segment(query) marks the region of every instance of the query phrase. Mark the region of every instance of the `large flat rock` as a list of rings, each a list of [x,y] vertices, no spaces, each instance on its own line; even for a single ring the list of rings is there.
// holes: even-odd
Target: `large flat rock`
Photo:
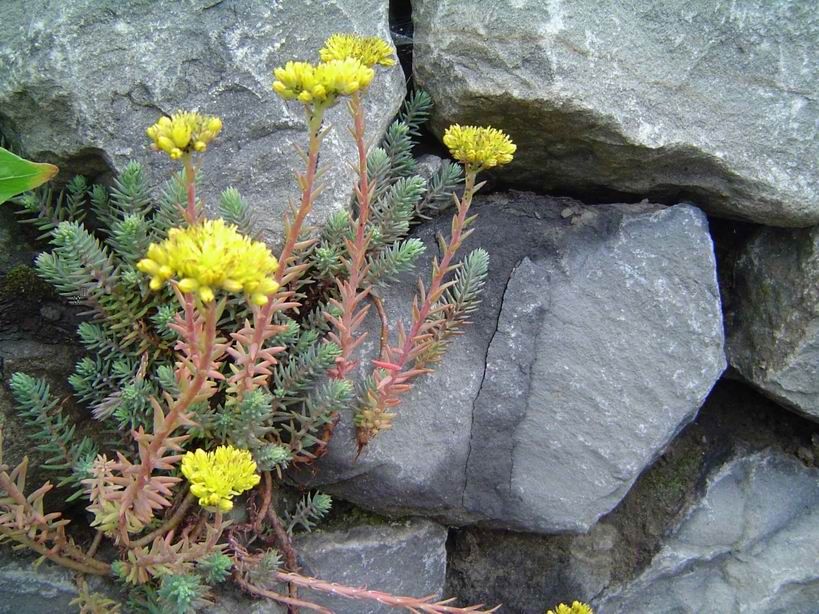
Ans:
[[[190,2],[91,0],[55,3],[44,0],[14,0],[0,3],[0,18],[4,32],[0,47],[0,132],[30,158],[58,162],[66,173],[98,174],[121,169],[131,158],[147,164],[153,181],[161,184],[179,165],[149,150],[145,129],[162,115],[188,108],[223,117],[224,131],[203,158],[204,201],[213,207],[220,191],[232,184],[249,200],[268,241],[278,241],[283,210],[298,191],[292,172],[303,169],[293,146],[307,143],[301,104],[286,103],[272,92],[272,70],[290,60],[315,60],[324,40],[334,32],[357,32],[389,38],[387,4],[377,0],[344,0],[289,2],[195,0]],[[345,163],[356,154],[346,129],[348,115],[342,103],[328,115],[335,127],[326,138],[322,162],[328,171],[324,178],[326,188],[310,220],[320,224],[330,212],[350,203],[355,173]],[[369,135],[375,143],[400,105],[406,88],[400,67],[380,70],[367,98]]]
[[[437,105],[434,124],[439,133],[451,122],[488,124],[507,130],[519,147],[515,162],[503,169],[502,178],[516,187],[528,186],[546,193],[586,194],[594,198],[617,191],[668,203],[692,200],[712,214],[749,220],[775,226],[807,226],[819,223],[818,125],[819,60],[815,50],[819,34],[819,13],[813,3],[800,0],[729,2],[616,2],[609,0],[519,0],[487,4],[486,0],[418,0],[412,4],[415,29],[414,68],[416,82],[431,93]]]
[[[731,365],[740,376],[783,405],[819,422],[819,227],[798,230],[760,229],[740,251],[732,265],[731,285],[732,303],[727,318],[727,353]]]
[[[477,199],[475,211],[481,215],[467,249],[479,246],[489,250],[491,260],[487,294],[465,335],[458,339],[435,374],[419,383],[401,404],[393,429],[380,434],[356,461],[349,417],[345,415],[315,476],[303,476],[335,494],[375,511],[424,514],[455,524],[475,523],[534,532],[583,531],[618,504],[638,475],[694,415],[724,367],[722,323],[712,247],[704,214],[691,206],[618,205],[585,207],[574,201],[517,193]],[[393,320],[406,314],[414,284],[409,280],[384,295]],[[449,229],[449,220],[444,216],[418,230],[433,252],[432,234]]]

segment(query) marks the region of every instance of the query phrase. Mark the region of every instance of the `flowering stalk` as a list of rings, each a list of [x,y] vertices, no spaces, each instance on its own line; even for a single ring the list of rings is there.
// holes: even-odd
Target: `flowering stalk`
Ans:
[[[379,430],[390,427],[394,414],[389,411],[399,403],[398,395],[409,390],[411,380],[429,371],[429,356],[435,356],[434,345],[454,306],[443,299],[444,294],[455,282],[444,282],[446,275],[460,266],[451,264],[463,241],[472,233],[466,228],[475,217],[467,217],[474,194],[482,186],[475,184],[477,172],[511,162],[516,147],[505,133],[494,128],[453,125],[446,130],[443,139],[453,156],[465,165],[465,188],[462,198],[454,197],[457,209],[452,221],[450,237],[448,243],[439,235],[439,244],[443,252],[440,262],[434,257],[432,267],[432,278],[428,291],[419,280],[419,297],[414,298],[410,330],[406,332],[399,324],[397,347],[387,344],[378,360],[372,362],[378,369],[373,376],[373,385],[368,386],[363,403],[356,416],[356,425],[359,453]]]
[[[187,196],[187,207],[184,213],[185,221],[190,225],[196,225],[199,215],[196,204],[195,170],[193,166],[192,156],[189,152],[183,155],[184,174]]]
[[[338,281],[340,299],[331,299],[330,303],[338,308],[340,312],[339,317],[327,314],[327,318],[334,326],[337,332],[332,332],[329,336],[341,348],[341,354],[336,360],[336,365],[330,372],[331,377],[342,379],[358,364],[352,358],[353,352],[364,341],[364,335],[357,338],[355,332],[364,319],[370,306],[358,307],[370,292],[369,286],[359,291],[359,287],[366,276],[367,270],[366,255],[370,240],[367,229],[371,201],[375,190],[375,184],[370,184],[367,169],[367,155],[365,139],[365,113],[360,95],[357,91],[351,98],[349,108],[354,124],[353,133],[357,149],[359,182],[355,189],[358,205],[358,214],[354,239],[346,241],[348,256],[346,263],[347,278]]]
[[[409,390],[411,380],[430,370],[422,366],[407,368],[413,359],[423,350],[429,326],[428,318],[437,309],[436,305],[452,282],[443,283],[445,276],[456,267],[451,265],[453,258],[463,242],[473,231],[465,229],[471,220],[467,216],[474,194],[480,186],[475,185],[477,171],[468,167],[465,178],[465,188],[462,198],[456,199],[457,211],[452,220],[450,240],[446,243],[440,238],[443,249],[441,260],[433,259],[431,283],[427,291],[419,281],[421,304],[415,299],[413,303],[411,327],[407,333],[399,324],[399,347],[394,347],[387,344],[378,360],[372,363],[384,371],[374,372],[375,387],[368,389],[364,407],[357,416],[357,440],[360,451],[378,431],[389,427],[394,416],[389,410],[399,403],[398,395]]]
[[[236,403],[247,393],[259,386],[265,385],[267,379],[271,374],[270,367],[276,364],[275,355],[284,351],[284,347],[265,348],[264,344],[270,338],[281,331],[282,327],[272,325],[273,314],[279,311],[297,308],[300,303],[288,299],[295,293],[291,290],[285,290],[284,286],[296,281],[307,268],[307,264],[291,265],[294,250],[301,246],[298,240],[305,220],[311,209],[318,192],[314,187],[317,174],[318,158],[323,135],[322,126],[324,107],[306,107],[309,136],[305,172],[297,176],[301,191],[300,206],[291,219],[287,219],[287,233],[285,243],[279,258],[275,279],[280,288],[272,299],[260,308],[254,308],[252,325],[246,325],[239,331],[231,334],[235,344],[228,351],[238,369],[228,380],[231,403]]]
[[[183,424],[192,425],[187,413],[192,404],[210,397],[215,389],[210,380],[224,378],[219,371],[217,361],[225,346],[216,340],[216,325],[220,309],[214,301],[207,304],[204,321],[199,318],[195,306],[195,298],[190,292],[182,296],[184,319],[176,328],[183,337],[176,347],[187,354],[187,358],[180,361],[177,366],[177,379],[182,395],[171,404],[168,414],[164,415],[159,405],[155,403],[154,430],[152,434],[146,433],[141,429],[133,435],[139,446],[140,461],[139,465],[130,465],[121,458],[122,473],[130,478],[127,486],[119,498],[119,535],[122,542],[128,545],[128,515],[133,513],[143,522],[150,520],[152,509],[171,504],[158,494],[170,494],[169,487],[179,479],[166,477],[161,480],[151,478],[154,469],[171,470],[182,456],[178,455],[165,456],[167,450],[179,451],[187,435],[170,437],[174,430]],[[152,483],[157,493],[148,493],[145,488]]]

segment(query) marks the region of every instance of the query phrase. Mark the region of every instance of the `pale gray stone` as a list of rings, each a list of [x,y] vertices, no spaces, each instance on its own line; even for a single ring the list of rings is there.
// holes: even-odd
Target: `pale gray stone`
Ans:
[[[671,612],[682,614],[710,611],[716,612],[757,614],[780,612],[815,614],[819,596],[819,469],[806,467],[796,459],[780,452],[766,451],[732,458],[711,476],[703,499],[692,508],[644,573],[619,591],[614,591],[595,603],[597,612]]]
[[[429,91],[437,104],[433,124],[439,135],[450,122],[488,124],[507,130],[519,147],[514,162],[502,170],[501,179],[517,187],[528,186],[546,193],[570,193],[597,197],[614,191],[646,196],[658,203],[692,199],[710,213],[778,226],[807,226],[819,223],[819,121],[819,63],[815,48],[819,35],[819,16],[814,3],[800,0],[725,2],[714,0],[681,3],[673,0],[627,3],[610,0],[520,0],[488,3],[484,0],[418,0],[412,4],[415,27],[414,72],[417,84]]]
[[[732,305],[726,319],[728,326],[727,351],[730,363],[741,376],[775,400],[813,420],[819,421],[819,227],[799,230],[765,229],[759,231],[742,249],[732,269],[731,289]]]
[[[9,555],[4,546],[0,551],[0,614],[41,614],[45,612],[76,612],[80,610],[69,605],[70,601],[76,597],[77,591],[71,572],[48,563],[44,564],[35,570],[30,559],[21,559]]]
[[[619,502],[642,471],[694,415],[724,367],[722,323],[712,247],[703,213],[691,206],[664,208],[646,204],[585,207],[575,201],[517,194],[476,199],[477,226],[464,251],[480,245],[491,254],[490,274],[483,302],[466,334],[456,340],[441,367],[430,377],[419,382],[403,401],[393,428],[378,435],[357,460],[348,415],[342,420],[316,476],[301,476],[363,507],[386,513],[415,513],[436,517],[452,524],[475,523],[536,532],[583,531]],[[392,321],[406,314],[414,285],[409,279],[401,287],[384,293]],[[448,216],[440,216],[418,231],[433,252],[432,235],[449,227]],[[377,340],[379,331],[372,329],[369,342]]]
[[[421,597],[432,595],[442,599],[446,573],[446,550],[447,528],[421,518],[399,522],[392,522],[381,525],[362,525],[345,530],[321,531],[305,535],[297,539],[295,544],[304,568],[303,573],[348,586],[361,587],[402,596]],[[386,614],[396,610],[369,600],[352,600],[306,590],[301,592],[304,598],[324,606],[340,614]]]
[[[5,32],[0,47],[0,131],[29,158],[58,162],[66,173],[97,174],[120,170],[132,158],[148,166],[150,178],[158,185],[180,166],[149,150],[145,129],[161,116],[182,109],[192,109],[222,117],[225,129],[203,157],[203,198],[212,210],[222,189],[235,185],[253,206],[266,240],[279,241],[282,212],[299,191],[292,173],[303,169],[293,145],[307,146],[302,104],[284,101],[272,92],[272,70],[290,60],[316,61],[324,41],[332,32],[357,32],[389,39],[387,4],[378,0],[349,0],[277,2],[227,0],[153,1],[80,0],[69,2],[15,0],[0,3],[0,18]],[[327,115],[334,128],[326,137],[321,161],[328,171],[322,180],[326,187],[309,221],[317,223],[350,202],[355,173],[346,163],[356,155],[346,127],[349,122],[345,104],[340,104]],[[398,66],[380,70],[366,99],[370,141],[376,143],[402,101],[405,90],[402,71]]]
[[[446,527],[420,518],[381,524],[363,524],[344,529],[329,529],[299,536],[294,541],[294,546],[299,555],[303,574],[352,587],[364,587],[373,590],[406,596],[423,597],[430,595],[442,596],[446,573]],[[300,598],[323,606],[339,614],[385,614],[396,610],[371,600],[352,600],[302,588],[299,592]],[[269,613],[285,611],[271,601],[255,600],[228,591],[219,595],[215,605],[207,609],[208,614]],[[286,593],[286,588],[281,584],[278,589]]]

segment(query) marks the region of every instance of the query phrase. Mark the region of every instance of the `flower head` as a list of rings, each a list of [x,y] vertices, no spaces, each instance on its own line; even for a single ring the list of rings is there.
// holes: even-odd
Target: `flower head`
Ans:
[[[443,139],[454,158],[476,170],[484,169],[506,164],[512,161],[516,146],[506,134],[499,130],[489,127],[463,126],[455,124],[445,130]]]
[[[319,52],[322,61],[341,60],[348,58],[358,59],[364,66],[372,67],[378,64],[389,67],[395,64],[392,47],[388,42],[378,37],[364,37],[354,34],[335,34],[326,40],[324,47]]]
[[[578,601],[574,601],[570,607],[562,603],[556,606],[554,610],[548,610],[546,614],[593,614],[591,607]]]
[[[138,262],[137,269],[152,276],[150,287],[157,291],[168,280],[175,277],[182,292],[196,292],[202,301],[207,303],[213,300],[215,291],[220,289],[233,293],[245,293],[253,304],[262,305],[268,302],[268,296],[276,291],[280,285],[270,276],[279,268],[277,260],[263,243],[254,241],[238,232],[235,226],[225,224],[224,219],[210,220],[185,228],[170,229],[166,240],[159,244],[152,243],[148,249],[146,257]]]
[[[178,111],[170,116],[164,116],[146,130],[147,135],[153,142],[152,148],[166,153],[173,159],[180,159],[185,153],[205,151],[209,142],[218,135],[222,128],[222,121],[216,116],[205,116],[195,112]]]
[[[339,96],[347,96],[366,88],[374,77],[374,70],[353,58],[331,60],[314,65],[304,62],[289,62],[283,67],[279,67],[274,70],[276,80],[273,84],[273,89],[286,100],[298,100],[304,104],[314,104],[326,107],[332,106]]]
[[[229,511],[233,506],[232,498],[237,495],[256,486],[261,478],[256,472],[256,465],[249,451],[237,449],[229,446],[218,446],[214,451],[206,452],[202,449],[186,453],[182,459],[181,468],[182,474],[189,480],[191,493],[197,497],[201,506],[212,511]]]

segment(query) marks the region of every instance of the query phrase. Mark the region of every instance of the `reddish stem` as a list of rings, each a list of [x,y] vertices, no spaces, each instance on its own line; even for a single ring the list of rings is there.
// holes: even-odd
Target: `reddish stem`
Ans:
[[[149,481],[157,455],[168,437],[179,425],[180,419],[195,400],[208,379],[212,364],[216,335],[216,304],[212,302],[208,304],[204,326],[205,337],[197,355],[199,359],[195,376],[182,397],[172,405],[163,423],[163,428],[152,436],[151,441],[141,456],[141,464],[136,478],[126,489],[121,500],[120,521],[120,533],[123,543],[128,545],[129,541],[125,524],[125,514],[132,506],[138,495]],[[190,317],[192,303],[194,299],[191,294],[185,294],[186,308],[186,317]]]
[[[187,153],[183,155],[184,170],[184,174],[187,191],[187,207],[185,211],[185,216],[186,222],[190,225],[194,225],[198,220],[198,213],[196,207],[195,180],[195,171],[193,167],[192,158],[191,154]]]
[[[346,262],[347,276],[345,280],[339,282],[341,313],[337,333],[341,354],[331,372],[331,377],[342,378],[357,365],[351,358],[357,345],[355,331],[361,321],[361,312],[357,307],[368,294],[370,289],[366,288],[359,293],[358,289],[366,275],[366,256],[369,243],[369,236],[366,231],[370,210],[371,198],[374,186],[370,184],[367,169],[367,155],[365,135],[365,114],[360,94],[357,92],[351,96],[350,107],[354,128],[353,132],[358,154],[358,167],[359,183],[355,190],[358,203],[358,213],[354,240],[347,243],[349,257]]]
[[[473,196],[476,174],[473,170],[466,173],[464,195],[460,201],[457,214],[452,225],[452,233],[438,267],[432,277],[430,286],[426,293],[426,297],[418,312],[406,337],[399,356],[391,362],[399,367],[403,368],[411,354],[417,336],[436,300],[435,298],[443,282],[450,264],[462,242],[462,235]]]
[[[446,605],[450,600],[434,603],[431,597],[418,598],[393,595],[389,593],[371,590],[365,588],[351,587],[293,573],[277,572],[273,575],[281,581],[294,583],[309,589],[327,593],[350,599],[375,601],[393,607],[399,607],[414,612],[423,612],[431,614],[448,613],[459,614],[468,613],[487,613],[497,611],[497,607],[490,610],[480,610],[481,605],[464,608]]]

